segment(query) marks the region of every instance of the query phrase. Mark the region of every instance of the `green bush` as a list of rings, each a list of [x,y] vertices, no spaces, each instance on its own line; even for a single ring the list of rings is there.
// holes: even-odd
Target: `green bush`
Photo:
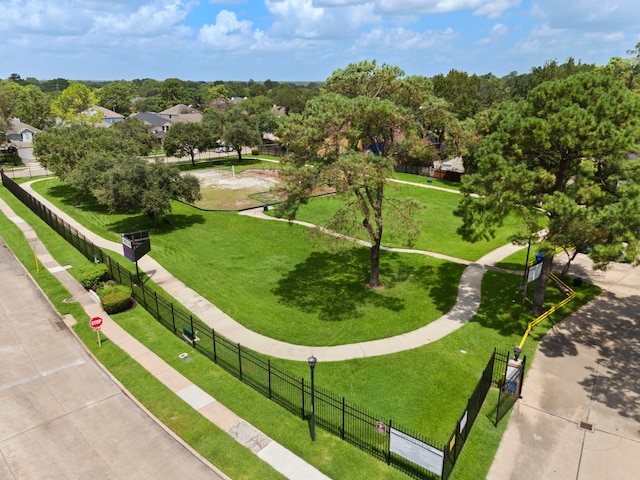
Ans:
[[[108,268],[106,264],[100,263],[98,264],[94,264],[80,271],[80,282],[84,288],[91,289],[106,281],[109,277]]]
[[[254,147],[251,151],[251,152],[253,156],[258,156],[259,154],[259,149],[255,148]]]
[[[16,154],[1,152],[0,155],[0,165],[17,166],[24,166],[21,158]]]
[[[132,293],[131,289],[123,285],[117,284],[115,282],[109,281],[100,288],[97,291],[104,309],[108,314],[115,314],[129,309],[133,305]]]

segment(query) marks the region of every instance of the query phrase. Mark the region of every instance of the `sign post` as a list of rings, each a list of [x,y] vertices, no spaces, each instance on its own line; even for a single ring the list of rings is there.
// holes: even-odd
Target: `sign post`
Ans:
[[[91,319],[89,323],[92,328],[96,331],[98,339],[99,346],[101,347],[101,344],[100,331],[103,321],[101,317],[96,316]]]
[[[128,233],[122,235],[122,243],[124,256],[136,264],[136,278],[139,283],[140,279],[138,265],[138,260],[151,250],[148,231],[140,231],[138,232]]]

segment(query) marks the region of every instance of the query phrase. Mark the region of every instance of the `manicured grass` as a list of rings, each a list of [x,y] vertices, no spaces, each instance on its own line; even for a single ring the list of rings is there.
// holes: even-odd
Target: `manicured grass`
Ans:
[[[369,258],[368,248],[355,247],[343,253],[329,253],[323,248],[315,248],[307,238],[305,227],[241,216],[234,213],[202,212],[176,202],[169,218],[173,226],[162,224],[154,228],[144,216],[127,217],[122,215],[110,216],[91,204],[76,203],[67,188],[54,180],[33,184],[35,188],[96,233],[108,232],[108,238],[118,242],[119,236],[112,230],[115,224],[123,233],[123,224],[131,231],[149,229],[151,233],[152,256],[176,276],[246,327],[268,336],[294,343],[312,345],[334,345],[383,338],[413,330],[438,318],[454,305],[457,294],[457,284],[464,266],[424,256],[383,252],[381,262],[381,278],[386,288],[379,290],[367,289]]]
[[[337,363],[319,362],[315,372],[318,385],[345,396],[348,400],[426,434],[441,443],[447,440],[493,347],[511,349],[519,340],[530,317],[518,301],[520,276],[488,272],[483,283],[483,298],[481,312],[469,324],[440,341],[414,350],[393,355]],[[501,429],[493,428],[490,419],[481,414],[452,477],[456,479],[485,478],[501,435]],[[341,443],[332,437],[319,435],[324,449],[315,450],[321,441],[311,446],[309,462],[325,462],[322,470],[333,478],[393,478],[394,470],[371,470],[354,460],[361,451],[348,456],[348,465],[344,467],[339,459]],[[224,383],[222,375],[197,384],[216,386],[213,395],[235,411],[271,435],[271,428],[275,428],[274,438],[280,435],[277,431],[283,420],[288,414],[279,409],[265,413],[258,399],[229,388],[229,394],[217,389]],[[590,287],[579,290],[579,297],[550,320],[556,321],[594,295],[597,289]],[[536,329],[525,345],[524,353],[531,359],[537,341],[550,324],[544,324]],[[308,376],[308,366],[304,363],[277,360],[278,364],[303,376]],[[251,230],[238,227],[234,221],[224,225],[219,216],[218,231],[237,229],[237,238],[248,235]],[[253,274],[259,277],[271,269],[288,269],[287,262],[283,259]],[[149,321],[142,324],[145,339],[157,324]],[[299,280],[319,274],[316,267],[300,273]],[[259,248],[259,243],[268,232],[258,229],[254,234],[259,238],[253,248]],[[183,230],[159,231],[158,237],[172,236]],[[557,302],[561,295],[551,289],[549,302]],[[219,252],[221,256],[233,255],[233,248]],[[176,362],[176,349],[165,354]],[[287,433],[281,443],[294,450],[299,447],[287,445]],[[188,369],[196,363],[190,362],[176,367]],[[373,460],[374,464],[387,468],[383,462]],[[275,228],[277,222],[261,222]],[[209,372],[213,367],[204,366],[202,371]],[[174,242],[174,249],[179,249],[180,242]],[[287,235],[291,235],[292,228],[287,226]],[[157,336],[164,338],[165,334],[158,331]],[[181,351],[187,347],[180,341]],[[170,248],[168,243],[161,248]],[[280,234],[274,234],[275,241]]]
[[[503,227],[497,229],[495,238],[490,241],[482,241],[475,243],[466,242],[458,234],[456,230],[461,224],[461,219],[453,216],[453,212],[461,198],[459,194],[445,192],[433,189],[417,187],[407,185],[391,184],[387,187],[388,193],[398,198],[403,199],[412,198],[425,207],[417,214],[416,220],[422,227],[422,231],[412,248],[443,254],[472,261],[478,260],[482,256],[503,245],[509,243],[509,237],[519,228],[520,222],[515,216],[508,217]],[[335,212],[339,209],[342,202],[338,196],[326,196],[312,199],[308,205],[299,206],[297,219],[324,226]],[[383,238],[383,246],[407,248],[405,239],[391,239],[387,233]],[[365,240],[370,240],[363,229],[355,236]]]
[[[62,315],[71,314],[78,322],[74,329],[81,339],[98,359],[118,380],[162,422],[177,433],[202,455],[233,478],[250,480],[260,478],[277,480],[284,478],[224,432],[211,424],[163,385],[108,339],[98,346],[95,334],[88,325],[86,313],[78,303],[66,303],[62,301],[71,296],[67,289],[46,269],[38,269],[30,245],[15,224],[0,213],[0,230],[4,240],[48,297],[57,311]],[[0,195],[16,213],[29,222],[49,251],[61,264],[72,264],[72,272],[89,263],[79,252],[45,224],[41,222],[2,187]],[[232,377],[225,382],[247,389]],[[271,404],[266,399],[261,402]],[[144,312],[145,318],[150,317]]]
[[[405,173],[399,172],[393,172],[392,178],[399,180],[428,185],[440,187],[455,190],[460,190],[461,184],[462,183],[449,181],[441,179]]]

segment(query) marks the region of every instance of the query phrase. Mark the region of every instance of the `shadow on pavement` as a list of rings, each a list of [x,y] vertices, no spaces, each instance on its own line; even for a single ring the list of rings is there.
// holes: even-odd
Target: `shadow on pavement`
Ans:
[[[597,371],[589,367],[590,375],[579,383],[591,397],[592,401],[596,401],[616,410],[622,417],[631,417],[640,423],[640,296],[619,297],[609,292],[603,294],[576,312],[546,336],[540,345],[539,352],[548,357],[576,356],[584,346],[594,350],[599,358]]]

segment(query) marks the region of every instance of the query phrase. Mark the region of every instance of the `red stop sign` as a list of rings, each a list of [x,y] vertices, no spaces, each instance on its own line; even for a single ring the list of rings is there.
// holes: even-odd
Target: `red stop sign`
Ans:
[[[97,330],[98,329],[102,326],[103,321],[101,317],[93,317],[90,321],[90,325],[92,328]]]

